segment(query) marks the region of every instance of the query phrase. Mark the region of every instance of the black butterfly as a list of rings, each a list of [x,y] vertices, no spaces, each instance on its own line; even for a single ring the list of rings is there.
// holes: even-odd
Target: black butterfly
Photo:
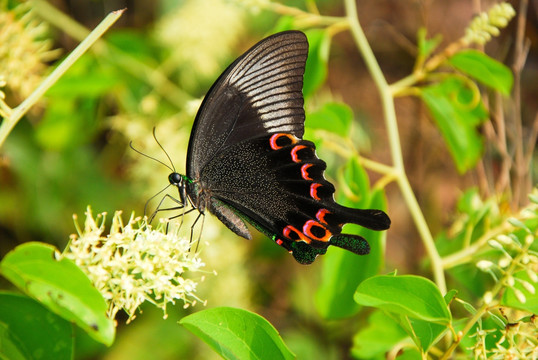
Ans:
[[[307,37],[301,31],[286,31],[268,37],[254,46],[230,65],[212,86],[204,99],[195,119],[188,147],[186,176],[174,172],[169,175],[170,184],[178,187],[181,204],[185,205],[187,201],[203,215],[207,209],[237,235],[250,239],[251,235],[246,223],[250,224],[290,252],[300,264],[310,264],[331,245],[348,250],[360,255],[369,254],[369,244],[362,236],[341,233],[344,223],[355,223],[374,230],[389,229],[390,219],[383,211],[354,209],[339,205],[333,200],[334,186],[323,177],[327,164],[316,156],[314,143],[303,139],[305,115],[302,91],[304,70],[308,52]]]

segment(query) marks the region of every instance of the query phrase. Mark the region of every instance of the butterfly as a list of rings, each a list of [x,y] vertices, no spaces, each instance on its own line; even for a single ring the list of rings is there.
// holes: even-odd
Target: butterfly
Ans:
[[[285,31],[268,37],[252,47],[230,65],[214,83],[205,97],[195,119],[188,146],[186,176],[173,171],[169,176],[169,182],[179,190],[179,203],[184,206],[188,203],[202,214],[209,211],[236,234],[247,239],[252,239],[247,222],[291,253],[300,264],[310,264],[331,245],[345,249],[359,255],[368,254],[370,249],[368,242],[361,236],[341,233],[344,224],[353,223],[375,230],[384,230],[390,227],[390,218],[381,210],[347,208],[340,205],[333,198],[334,186],[324,178],[325,162],[316,156],[314,143],[303,139],[305,116],[302,90],[305,65],[308,53],[308,42],[305,34],[299,31]]]

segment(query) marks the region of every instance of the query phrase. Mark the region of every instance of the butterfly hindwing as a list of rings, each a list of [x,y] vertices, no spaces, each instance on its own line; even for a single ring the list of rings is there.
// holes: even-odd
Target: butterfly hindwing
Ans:
[[[289,133],[279,133],[241,142],[221,153],[209,162],[201,174],[201,186],[212,194],[212,198],[227,206],[292,253],[300,263],[311,263],[317,255],[325,253],[328,246],[332,245],[361,254],[369,253],[368,242],[357,235],[340,234],[344,223],[356,223],[366,227],[376,229],[387,228],[390,222],[385,214],[378,210],[363,210],[347,208],[336,203],[333,198],[334,186],[324,178],[323,174],[326,164],[316,156],[315,147],[312,142],[300,139]],[[229,228],[238,233],[228,222],[223,221]]]

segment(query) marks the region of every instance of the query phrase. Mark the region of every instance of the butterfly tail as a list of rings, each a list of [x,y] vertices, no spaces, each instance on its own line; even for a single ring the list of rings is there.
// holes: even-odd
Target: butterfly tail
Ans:
[[[358,235],[344,234],[340,234],[331,237],[330,241],[330,245],[332,245],[352,252],[358,255],[365,255],[370,253],[370,247],[367,241],[362,237]]]
[[[391,221],[387,214],[381,210],[371,209],[356,209],[344,207],[341,207],[343,211],[340,212],[340,216],[344,223],[352,223],[357,224],[372,230],[385,230],[389,228],[391,224]]]

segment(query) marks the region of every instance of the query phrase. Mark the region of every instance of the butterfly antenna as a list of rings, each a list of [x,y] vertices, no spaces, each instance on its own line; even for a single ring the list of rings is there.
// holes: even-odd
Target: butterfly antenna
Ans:
[[[166,167],[171,171],[175,172],[175,169],[170,167],[170,166],[163,162],[155,158],[144,153],[137,149],[133,146],[132,141],[130,141],[129,145],[132,150],[143,156],[153,160],[165,166]]]
[[[161,149],[162,149],[169,161],[172,166],[172,169],[170,169],[174,172],[176,172],[174,165],[168,153],[167,152],[158,140],[156,136],[156,127],[153,127],[153,136],[155,140]]]

